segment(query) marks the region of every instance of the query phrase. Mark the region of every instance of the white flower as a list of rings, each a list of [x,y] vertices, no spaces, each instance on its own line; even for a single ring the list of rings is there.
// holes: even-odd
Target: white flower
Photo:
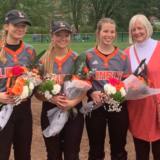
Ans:
[[[55,88],[51,91],[53,95],[57,95],[60,91],[61,90],[61,86],[59,84],[55,84],[54,87]]]
[[[104,87],[105,94],[106,93],[109,95],[113,94],[113,96],[116,92],[116,88],[110,84],[105,84]]]
[[[49,100],[50,98],[51,100],[52,96],[49,91],[45,91],[44,94],[45,98]]]
[[[120,90],[122,96],[123,98],[126,94],[126,92],[123,86]]]
[[[26,86],[23,86],[23,91],[21,95],[20,96],[21,99],[24,99],[28,97],[29,93],[29,91],[28,86],[24,85]]]
[[[30,90],[32,91],[34,88],[34,86],[32,82],[30,82],[29,87]]]

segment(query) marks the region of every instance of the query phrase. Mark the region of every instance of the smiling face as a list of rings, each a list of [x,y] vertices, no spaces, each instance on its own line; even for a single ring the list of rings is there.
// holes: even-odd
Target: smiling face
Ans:
[[[21,22],[21,23],[14,24],[8,23],[10,24],[5,24],[4,29],[8,32],[7,36],[7,40],[8,38],[11,42],[11,40],[15,41],[19,41],[24,36],[26,32],[26,23],[25,22]]]
[[[58,48],[62,48],[62,49],[66,47],[67,47],[67,46],[70,42],[71,36],[70,32],[66,30],[62,30],[58,32],[53,35],[51,36],[53,37],[51,37],[54,42],[54,46]]]
[[[134,41],[138,43],[141,43],[146,40],[147,36],[147,32],[146,29],[138,19],[135,21],[135,22],[134,26],[131,31],[131,34]]]
[[[101,29],[98,33],[97,31],[97,35],[99,38],[99,44],[102,45],[100,44],[107,45],[111,45],[114,40],[116,36],[116,28],[115,24],[105,23],[103,24],[102,25]]]

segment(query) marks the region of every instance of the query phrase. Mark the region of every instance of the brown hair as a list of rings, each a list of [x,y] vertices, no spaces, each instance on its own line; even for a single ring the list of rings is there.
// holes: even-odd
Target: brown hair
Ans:
[[[5,64],[6,63],[5,52],[5,48],[7,36],[8,32],[5,30],[3,30],[1,34],[2,38],[1,42],[2,40],[2,46],[1,44],[2,48],[0,52],[0,62],[1,60],[2,64]]]
[[[45,76],[47,74],[51,75],[53,72],[54,58],[55,58],[54,51],[54,44],[53,40],[50,44],[50,45],[47,51],[44,56],[44,70]]]
[[[115,25],[116,28],[116,25],[115,21],[110,18],[102,18],[104,19],[100,19],[97,25],[97,32],[99,33],[101,31],[102,27],[103,24],[107,23]],[[96,35],[96,42],[99,42],[97,34]],[[117,38],[117,33],[115,38],[116,40]]]

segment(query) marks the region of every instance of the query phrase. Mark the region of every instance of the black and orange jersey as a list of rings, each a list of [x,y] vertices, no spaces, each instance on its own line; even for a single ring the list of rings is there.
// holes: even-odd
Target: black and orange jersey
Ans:
[[[95,91],[101,91],[103,90],[103,86],[106,84],[110,77],[111,78],[115,78],[120,81],[129,76],[130,70],[130,64],[128,56],[123,52],[116,47],[115,48],[114,52],[107,56],[104,55],[97,50],[97,47],[96,47],[86,51],[87,57],[87,65],[89,69],[89,70],[96,69],[96,71],[95,75],[91,81],[92,85],[92,89]]]
[[[2,64],[1,60],[0,63],[0,92],[2,92],[6,91],[6,85],[7,77],[6,77],[9,72],[10,69],[14,66],[24,66],[30,62],[36,55],[35,49],[31,45],[27,44],[22,41],[21,40],[21,45],[19,49],[14,52],[14,51],[6,47],[5,48],[5,54],[6,60],[6,64]],[[1,41],[0,43],[0,52],[2,48],[1,45]]]

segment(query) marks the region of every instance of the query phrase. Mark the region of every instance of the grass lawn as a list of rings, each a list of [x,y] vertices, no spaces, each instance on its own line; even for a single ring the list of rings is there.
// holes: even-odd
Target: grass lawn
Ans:
[[[79,54],[80,54],[91,48],[92,48],[96,45],[95,40],[95,34],[89,34],[90,36],[89,40],[84,40],[86,41],[82,42],[82,39],[85,34],[81,34],[81,35],[80,39],[76,40],[76,41],[72,39],[70,47],[71,49]],[[44,50],[44,49],[48,49],[50,42],[45,42],[41,43],[41,35],[39,35],[38,42],[32,42],[32,35],[26,34],[23,39],[23,41],[34,46],[36,50],[37,54]],[[116,46],[118,46],[119,49],[123,51],[126,48],[131,45],[128,42],[128,33],[126,32],[123,33],[123,38],[122,37],[122,33],[120,33],[118,34],[117,43],[113,44]],[[160,32],[154,32],[152,38],[156,40],[160,40]],[[50,36],[48,35],[46,35],[46,39],[49,40],[50,38]],[[123,43],[122,40],[122,38],[123,39]]]
[[[93,38],[87,41],[82,42],[82,40],[80,40],[76,41],[72,40],[70,45],[69,48],[71,48],[71,49],[79,54],[80,54],[91,48],[92,48],[96,45],[95,40],[95,38]],[[36,50],[37,54],[46,49],[48,49],[50,42],[43,42],[42,44],[40,40],[37,41],[39,42],[32,42],[32,35],[25,35],[23,39],[23,41],[27,43],[32,45]],[[129,46],[131,45],[126,41],[122,43],[123,42],[119,41],[113,45],[118,46],[119,49],[123,50]],[[48,34],[47,36],[49,36]]]
[[[74,42],[72,43],[71,43],[70,47],[71,49],[79,54],[80,54],[91,48],[93,48],[96,44],[92,42],[85,42],[87,43],[83,42]],[[48,49],[50,43],[48,42],[40,43],[42,42],[31,42],[33,41],[27,42],[24,40],[24,42],[28,43],[33,46],[36,50],[37,54],[46,49]],[[127,43],[116,43],[113,45],[118,46],[119,49],[123,50],[129,46],[131,44]]]

